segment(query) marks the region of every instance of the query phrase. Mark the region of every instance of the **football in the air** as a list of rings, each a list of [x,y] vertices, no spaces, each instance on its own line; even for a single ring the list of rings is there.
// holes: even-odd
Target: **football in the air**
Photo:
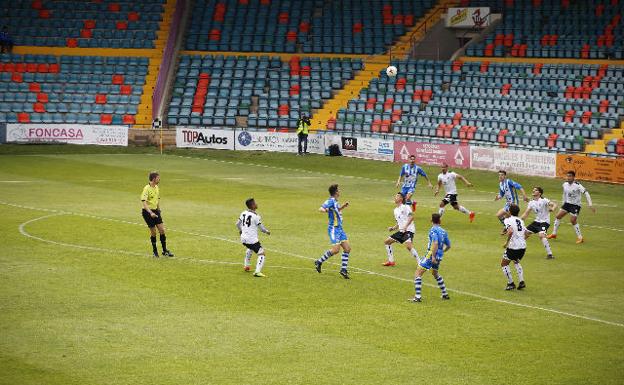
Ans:
[[[388,66],[386,70],[386,74],[390,77],[395,77],[397,74],[397,68],[394,66]]]

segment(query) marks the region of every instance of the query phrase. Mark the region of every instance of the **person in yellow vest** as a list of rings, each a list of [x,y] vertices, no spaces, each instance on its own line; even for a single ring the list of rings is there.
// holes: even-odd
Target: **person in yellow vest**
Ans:
[[[173,257],[174,255],[166,246],[166,239],[165,230],[160,210],[159,201],[160,203],[160,194],[158,185],[160,181],[160,174],[154,171],[149,173],[149,183],[145,186],[141,195],[142,207],[143,205],[142,215],[150,231],[150,239],[152,246],[153,256],[157,258],[159,257],[156,241],[156,229],[160,234],[160,240],[162,248],[162,256]]]
[[[307,148],[308,140],[309,128],[311,124],[310,120],[308,116],[304,114],[297,122],[298,149],[298,155],[302,155],[307,154]]]

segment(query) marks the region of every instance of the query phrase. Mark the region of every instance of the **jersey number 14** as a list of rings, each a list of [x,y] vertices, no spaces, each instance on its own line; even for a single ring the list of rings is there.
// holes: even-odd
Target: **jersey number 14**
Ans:
[[[244,215],[242,215],[242,223],[248,227],[252,226],[251,225],[251,220],[252,218],[250,214],[250,216]]]

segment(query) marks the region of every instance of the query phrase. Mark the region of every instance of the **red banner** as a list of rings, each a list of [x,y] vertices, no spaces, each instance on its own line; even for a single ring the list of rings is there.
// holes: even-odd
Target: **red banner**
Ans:
[[[438,144],[414,142],[394,141],[394,160],[397,162],[407,162],[410,155],[416,155],[416,163],[432,165],[441,165],[445,163],[454,168],[469,168],[470,164],[470,155],[469,146],[464,146],[449,144]]]

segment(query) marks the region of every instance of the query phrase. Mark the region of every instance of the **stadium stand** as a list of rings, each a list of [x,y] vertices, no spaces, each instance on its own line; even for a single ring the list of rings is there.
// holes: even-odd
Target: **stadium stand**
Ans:
[[[618,59],[624,59],[624,26],[621,19],[624,12],[624,2],[617,0],[610,1],[594,0],[579,1],[563,0],[552,1],[532,0],[472,0],[468,2],[472,6],[490,6],[493,13],[503,13],[503,22],[497,26],[495,31],[482,42],[467,47],[466,54],[470,56],[500,57],[504,56],[546,58]]]
[[[564,65],[443,61],[422,61],[408,60],[392,62],[398,69],[399,76],[390,79],[383,72],[359,92],[359,98],[350,100],[347,108],[339,111],[335,122],[330,121],[327,126],[341,132],[394,134],[416,136],[424,140],[439,140],[452,142],[493,143],[503,146],[583,151],[585,140],[602,138],[604,131],[620,126],[619,116],[624,114],[624,67],[603,65]]]
[[[211,0],[195,2],[186,39],[186,49],[204,51],[275,52],[296,53],[300,47],[302,53],[381,54],[411,27],[430,8],[436,3],[432,0],[348,0],[337,2],[317,0]]]
[[[225,56],[218,55],[194,56],[186,55],[181,57],[167,119],[169,125],[211,125],[294,128],[301,113],[310,114],[312,109],[320,108],[323,100],[331,98],[334,91],[342,88],[347,80],[353,77],[354,72],[362,68],[362,60],[353,59],[330,59],[290,57],[289,61],[284,61],[279,57],[259,56]],[[247,117],[247,125],[239,119]]]
[[[3,54],[0,58],[0,121],[11,123],[79,123],[102,124],[134,124],[146,76],[148,59],[136,57],[67,56]]]
[[[100,48],[153,48],[162,18],[164,0],[119,1],[115,0],[89,1],[4,0],[0,0],[1,11],[0,24],[8,26],[17,46],[34,46]]]

